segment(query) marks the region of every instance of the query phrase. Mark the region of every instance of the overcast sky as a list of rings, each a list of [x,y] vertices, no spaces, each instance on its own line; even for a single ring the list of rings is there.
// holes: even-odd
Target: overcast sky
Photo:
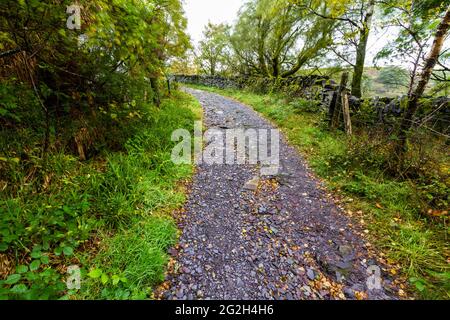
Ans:
[[[237,17],[238,10],[246,2],[243,0],[183,0],[186,14],[188,21],[188,31],[194,43],[197,44],[202,37],[202,32],[205,26],[210,21],[216,24],[225,22],[231,24],[232,24]]]

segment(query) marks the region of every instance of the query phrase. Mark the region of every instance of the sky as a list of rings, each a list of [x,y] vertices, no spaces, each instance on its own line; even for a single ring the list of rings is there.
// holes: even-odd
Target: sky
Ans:
[[[215,23],[227,23],[232,24],[237,17],[238,11],[245,1],[243,0],[184,0],[184,7],[188,21],[188,32],[192,39],[194,44],[197,44],[199,40],[201,40],[204,27],[207,25],[208,21]]]

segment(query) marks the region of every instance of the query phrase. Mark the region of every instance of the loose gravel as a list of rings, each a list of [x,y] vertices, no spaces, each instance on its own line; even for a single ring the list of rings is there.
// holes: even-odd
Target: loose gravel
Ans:
[[[181,232],[178,246],[170,250],[175,265],[167,276],[165,286],[158,293],[162,299],[190,300],[197,299],[290,299],[397,299],[397,290],[388,274],[382,270],[383,288],[379,290],[367,290],[368,266],[377,264],[365,245],[366,241],[360,235],[358,227],[351,227],[353,223],[334,202],[333,196],[328,193],[321,182],[314,176],[302,157],[281,134],[280,143],[280,171],[276,176],[268,177],[261,176],[258,165],[198,165],[183,212],[183,218],[178,219]],[[247,106],[216,94],[194,89],[185,89],[198,99],[204,110],[204,125],[209,128],[218,128],[222,130],[229,128],[274,128],[273,125]]]

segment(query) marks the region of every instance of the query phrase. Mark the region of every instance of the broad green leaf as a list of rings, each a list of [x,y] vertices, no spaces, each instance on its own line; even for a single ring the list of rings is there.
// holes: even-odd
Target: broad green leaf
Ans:
[[[68,246],[67,246],[63,248],[63,251],[66,256],[70,256],[73,255],[73,248]]]
[[[63,250],[63,248],[61,247],[59,247],[55,249],[54,252],[56,256],[60,256]]]
[[[43,254],[39,251],[34,251],[31,253],[31,257],[34,259],[39,259],[42,255]]]
[[[17,273],[22,274],[28,272],[28,266],[24,265],[20,265],[16,268],[17,272]]]
[[[88,274],[89,277],[94,279],[99,278],[102,274],[102,270],[100,269],[92,269]]]
[[[5,281],[4,283],[10,285],[17,283],[21,278],[21,275],[19,274],[13,274],[9,276],[8,277]]]
[[[109,278],[107,274],[105,273],[103,273],[101,277],[101,280],[102,284],[106,284],[109,280]]]
[[[45,255],[41,256],[40,261],[41,259],[42,264],[49,264],[49,257]]]
[[[113,285],[117,285],[120,281],[120,277],[116,275],[113,275],[112,277],[112,281]]]
[[[29,267],[30,269],[30,271],[34,271],[38,270],[41,264],[41,261],[39,260],[36,260],[32,261],[32,262]]]
[[[21,294],[25,293],[28,289],[26,285],[24,284],[19,284],[15,285],[15,286],[11,288],[11,292],[17,294]]]

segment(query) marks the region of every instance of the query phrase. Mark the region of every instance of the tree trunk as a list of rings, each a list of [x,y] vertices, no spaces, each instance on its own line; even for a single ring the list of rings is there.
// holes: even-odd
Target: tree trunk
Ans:
[[[272,75],[274,78],[278,78],[280,74],[279,61],[278,57],[276,57],[272,59]]]
[[[150,80],[151,87],[153,91],[153,101],[157,106],[158,108],[160,105],[160,95],[158,83],[158,79],[155,77],[151,77]]]
[[[361,31],[361,38],[357,48],[356,62],[353,68],[353,74],[351,88],[351,92],[353,96],[360,98],[362,97],[362,78],[363,76],[365,59],[367,42],[368,36],[364,35],[365,31]]]
[[[369,37],[371,27],[372,19],[374,12],[374,1],[370,1],[367,10],[366,15],[364,19],[363,25],[360,31],[360,38],[357,47],[356,58],[356,62],[354,68],[353,76],[352,80],[351,91],[352,95],[361,98],[362,94],[362,80],[366,55],[367,45]]]
[[[412,125],[413,119],[419,105],[418,103],[423,94],[430,79],[433,70],[436,64],[443,46],[445,39],[450,27],[450,7],[449,7],[443,19],[438,27],[431,49],[425,61],[425,65],[422,71],[420,79],[416,88],[409,97],[407,108],[400,126],[398,141],[396,148],[397,154],[399,155],[400,163],[403,163],[403,156],[407,149],[407,135]]]
[[[265,44],[267,33],[267,25],[260,16],[258,19],[258,45],[257,50],[258,58],[258,62],[261,74],[264,76],[268,76],[269,73],[264,54],[265,52]]]

